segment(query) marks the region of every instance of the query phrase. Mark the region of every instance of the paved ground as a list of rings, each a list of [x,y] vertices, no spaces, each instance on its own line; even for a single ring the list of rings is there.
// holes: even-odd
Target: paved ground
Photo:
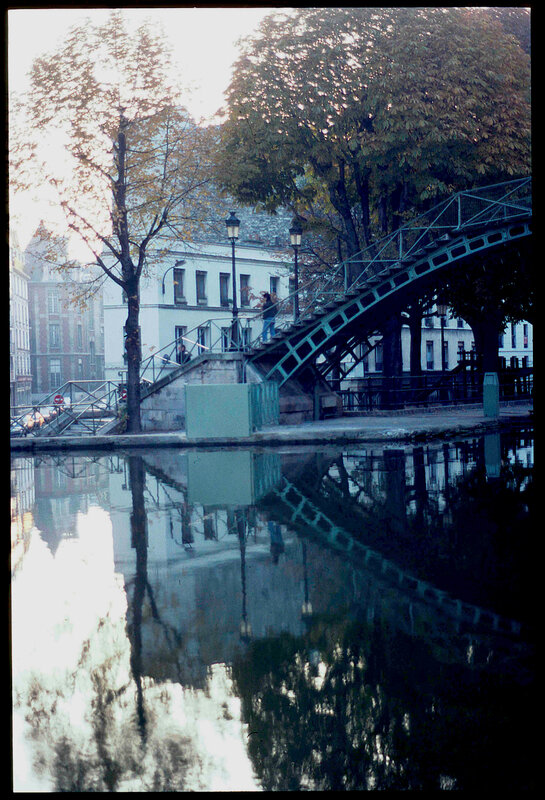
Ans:
[[[217,447],[258,445],[275,446],[357,442],[414,441],[448,437],[500,429],[515,422],[523,423],[533,421],[533,406],[530,402],[517,404],[501,404],[500,413],[497,419],[484,417],[482,406],[472,406],[431,409],[426,411],[385,413],[358,417],[349,417],[291,425],[267,426],[248,437],[240,438],[225,437],[209,439],[187,439],[185,432],[126,434],[78,437],[74,436],[25,438],[10,440],[12,452],[36,452],[81,449],[106,449],[136,447]]]

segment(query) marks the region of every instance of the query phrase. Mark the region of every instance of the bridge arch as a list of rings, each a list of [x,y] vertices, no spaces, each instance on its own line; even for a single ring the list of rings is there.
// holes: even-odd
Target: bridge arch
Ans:
[[[479,252],[495,250],[532,235],[531,210],[525,209],[515,219],[491,220],[466,230],[450,231],[413,250],[398,260],[374,271],[369,270],[339,299],[306,321],[287,330],[283,337],[249,358],[264,374],[264,380],[274,380],[281,385],[296,376],[319,356],[339,342],[345,353],[375,330],[378,321],[393,309],[405,306],[408,298],[419,291],[424,284],[434,281]]]

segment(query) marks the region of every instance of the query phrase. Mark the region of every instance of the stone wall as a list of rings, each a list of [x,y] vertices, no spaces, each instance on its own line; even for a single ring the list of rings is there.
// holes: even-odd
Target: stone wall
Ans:
[[[143,399],[141,405],[142,430],[150,432],[185,430],[185,387],[188,383],[195,384],[230,384],[243,382],[243,369],[246,369],[245,382],[260,382],[264,378],[252,364],[244,364],[244,358],[241,353],[225,353],[209,354],[192,362],[159,382],[153,393]],[[343,412],[339,397],[329,390],[327,386],[319,384],[317,388],[317,397],[303,390],[296,380],[291,380],[280,390],[280,424],[298,424],[328,415],[338,416]],[[315,410],[316,403],[319,407]]]
[[[190,384],[229,384],[242,382],[243,356],[239,353],[228,353],[210,354],[203,358],[182,368],[175,377],[169,376],[158,383],[158,388],[151,394],[142,400],[141,407],[142,431],[173,431],[185,429],[185,385]],[[255,374],[248,374],[247,381],[253,382],[259,379]]]

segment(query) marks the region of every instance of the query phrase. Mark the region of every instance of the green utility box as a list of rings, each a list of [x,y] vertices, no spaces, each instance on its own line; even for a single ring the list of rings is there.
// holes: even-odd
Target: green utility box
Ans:
[[[483,383],[483,408],[484,416],[488,417],[497,418],[499,415],[499,381],[498,374],[494,372],[488,372],[484,374]]]
[[[187,384],[186,389],[186,433],[188,439],[224,437],[245,437],[250,435],[252,431],[250,399],[250,384]]]
[[[279,386],[272,381],[246,384],[187,384],[186,389],[186,432],[188,439],[226,437],[247,437],[255,430],[265,425],[279,424]]]

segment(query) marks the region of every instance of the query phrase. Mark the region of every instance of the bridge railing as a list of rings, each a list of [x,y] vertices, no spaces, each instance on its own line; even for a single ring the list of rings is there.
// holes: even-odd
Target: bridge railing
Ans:
[[[392,265],[414,257],[427,247],[435,248],[460,233],[471,231],[498,222],[504,223],[528,216],[532,206],[532,178],[528,177],[456,193],[427,211],[408,221],[397,229],[350,258],[346,260],[347,288],[364,283],[368,278],[379,274]],[[350,281],[350,275],[357,276]]]
[[[110,381],[94,380],[84,380],[80,381],[68,381],[44,396],[40,401],[24,406],[11,409],[10,416],[10,431],[13,436],[41,435],[47,431],[53,433],[84,417],[91,419],[108,414],[117,415],[120,398],[118,384]]]
[[[454,370],[444,374],[433,372],[417,376],[406,375],[396,376],[369,375],[362,378],[344,378],[338,391],[343,401],[343,412],[347,414],[405,407],[426,407],[432,405],[446,405],[482,402],[484,373],[480,371]],[[530,399],[533,393],[533,370],[529,368],[523,370],[505,370],[499,372],[500,400],[507,401]]]

